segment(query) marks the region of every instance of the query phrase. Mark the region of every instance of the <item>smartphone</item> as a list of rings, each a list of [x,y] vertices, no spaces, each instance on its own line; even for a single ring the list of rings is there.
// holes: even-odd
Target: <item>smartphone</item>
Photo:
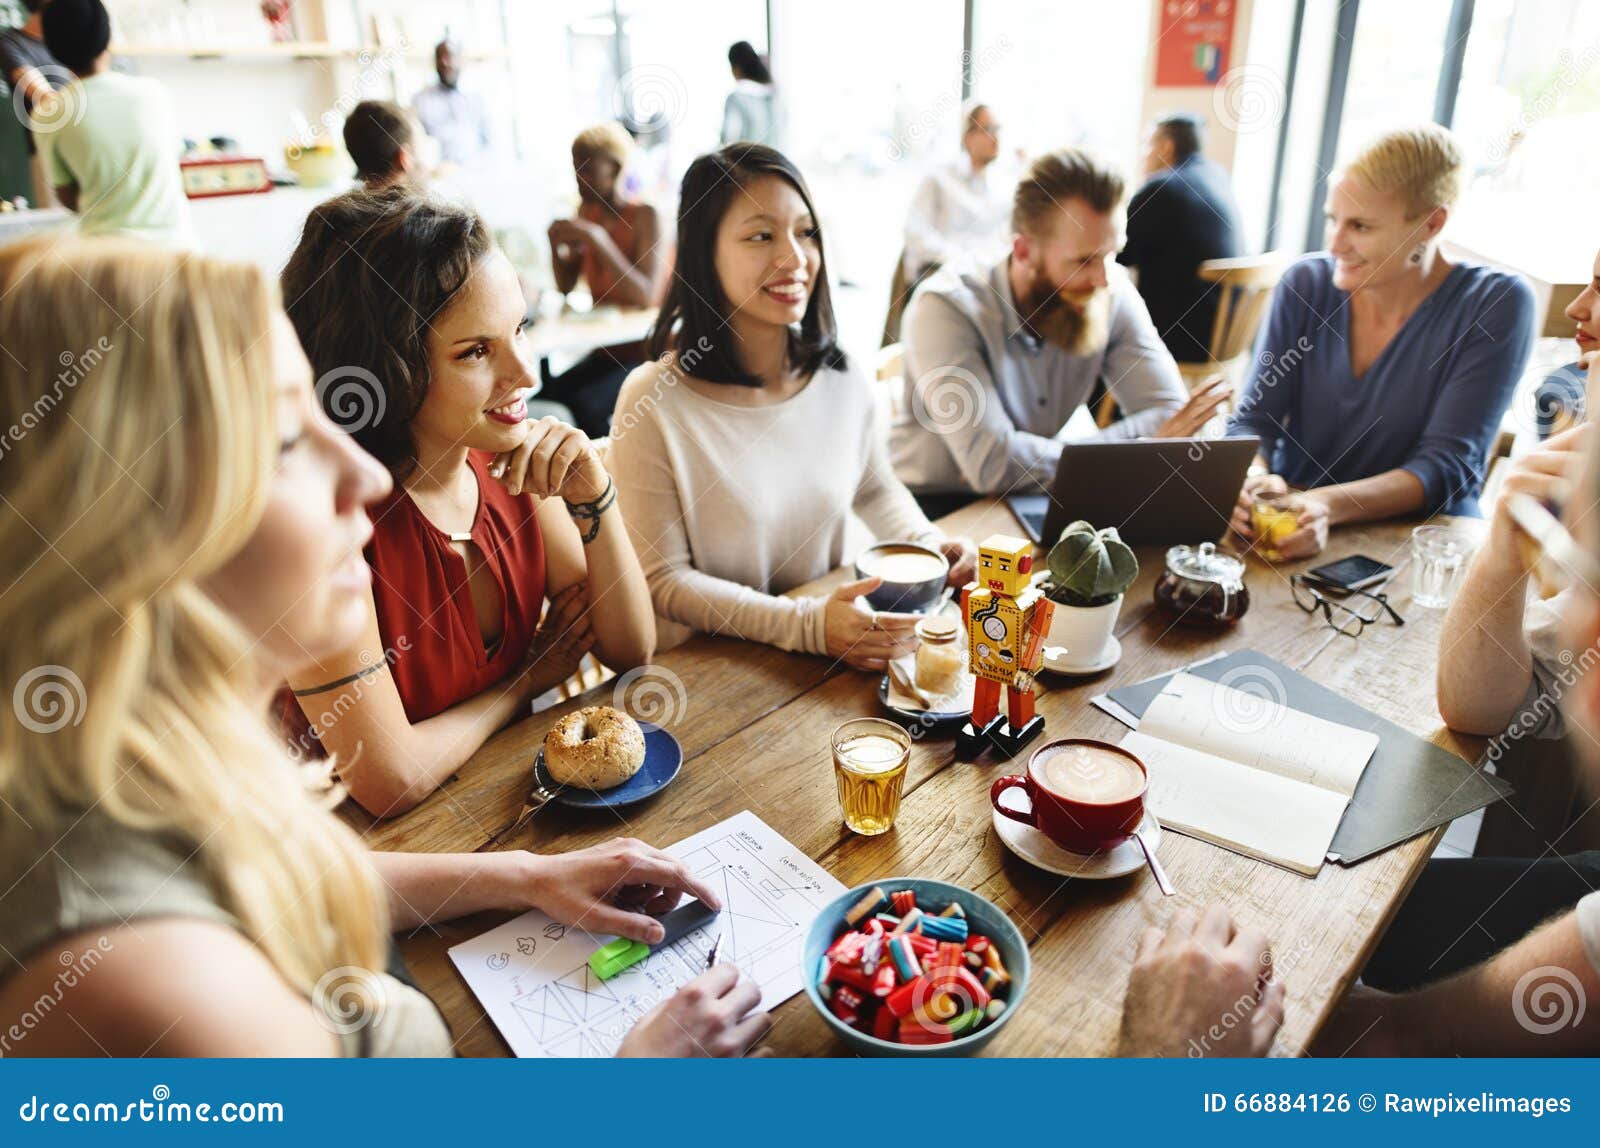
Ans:
[[[1363,555],[1354,555],[1308,570],[1307,577],[1331,587],[1346,591],[1361,590],[1380,582],[1393,572],[1394,567]]]

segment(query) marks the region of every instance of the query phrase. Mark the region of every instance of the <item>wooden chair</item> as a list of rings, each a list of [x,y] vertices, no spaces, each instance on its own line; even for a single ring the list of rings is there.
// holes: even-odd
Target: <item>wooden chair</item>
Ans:
[[[883,424],[886,428],[903,412],[905,401],[905,390],[903,379],[905,358],[903,344],[892,343],[881,348],[877,355],[875,365],[875,399],[881,408],[884,419]]]
[[[1244,359],[1251,351],[1273,289],[1281,277],[1289,259],[1287,253],[1275,251],[1259,255],[1205,261],[1198,268],[1198,278],[1219,285],[1219,298],[1206,361],[1193,363],[1178,363],[1177,367],[1187,389],[1192,392],[1212,375],[1223,374],[1237,387],[1240,383]],[[1103,428],[1114,422],[1117,407],[1112,393],[1107,392],[1098,403],[1095,415],[1096,425]]]
[[[1245,357],[1250,353],[1273,291],[1290,259],[1286,252],[1273,251],[1260,255],[1205,261],[1198,269],[1198,278],[1219,285],[1218,306],[1210,339],[1208,361],[1177,364],[1186,384],[1191,391],[1212,375],[1222,373],[1237,385]]]

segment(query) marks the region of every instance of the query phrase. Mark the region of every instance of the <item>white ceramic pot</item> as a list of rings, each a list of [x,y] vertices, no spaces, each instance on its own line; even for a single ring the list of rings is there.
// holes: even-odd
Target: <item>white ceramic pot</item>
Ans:
[[[1098,665],[1104,658],[1111,641],[1123,598],[1120,594],[1112,602],[1092,607],[1078,607],[1056,602],[1046,641],[1046,646],[1063,647],[1068,651],[1063,660],[1076,665]]]

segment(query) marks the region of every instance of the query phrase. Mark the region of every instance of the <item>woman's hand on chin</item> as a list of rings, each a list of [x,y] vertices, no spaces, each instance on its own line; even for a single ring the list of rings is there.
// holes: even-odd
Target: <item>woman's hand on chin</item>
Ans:
[[[560,497],[573,504],[596,501],[604,495],[610,481],[594,443],[579,429],[553,416],[546,416],[529,423],[526,437],[519,446],[497,457],[491,470],[513,495],[527,493],[539,498]]]

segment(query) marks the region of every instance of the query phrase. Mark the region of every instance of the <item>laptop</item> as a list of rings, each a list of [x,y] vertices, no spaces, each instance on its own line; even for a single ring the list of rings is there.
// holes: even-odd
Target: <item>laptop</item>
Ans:
[[[1007,502],[1032,541],[1048,549],[1068,524],[1082,518],[1098,528],[1115,527],[1124,540],[1136,544],[1168,545],[1216,540],[1225,532],[1250,465],[1261,443],[1255,435],[1204,439],[1164,439],[1071,443],[1062,450],[1050,493],[1009,495]]]

